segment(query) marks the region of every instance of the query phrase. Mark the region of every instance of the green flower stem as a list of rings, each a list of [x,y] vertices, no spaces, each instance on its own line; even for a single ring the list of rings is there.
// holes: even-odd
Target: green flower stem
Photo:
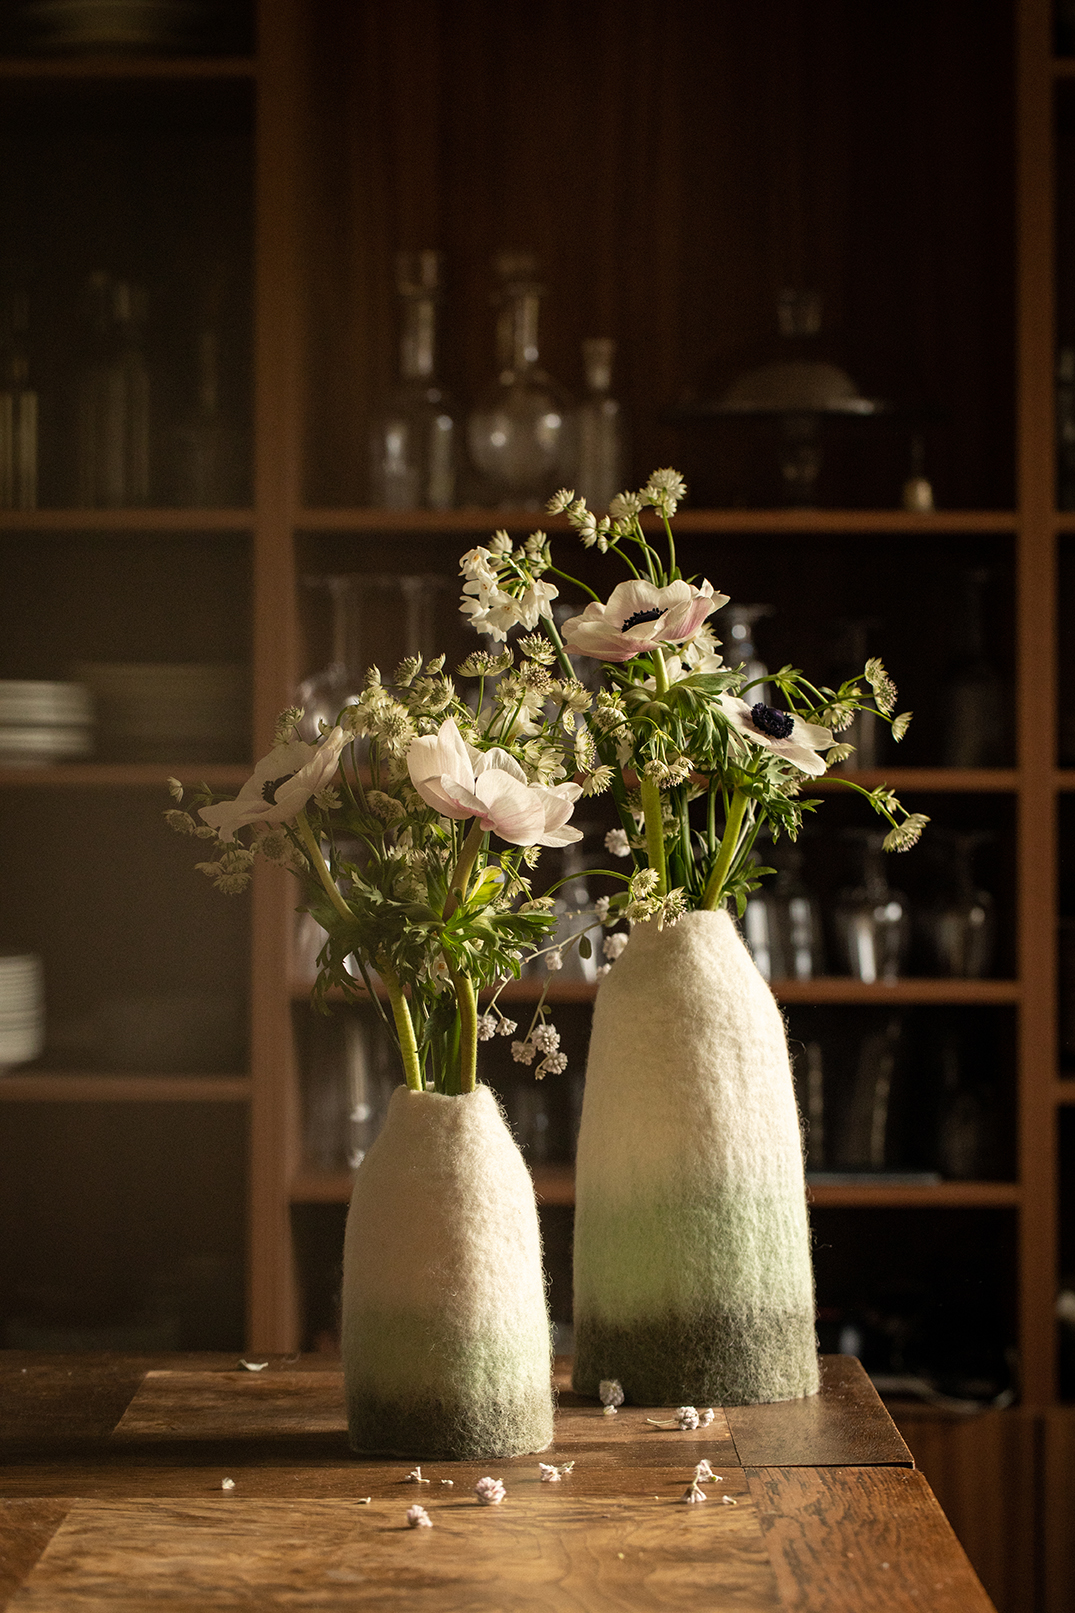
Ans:
[[[317,875],[332,903],[341,917],[350,925],[355,924],[354,915],[344,900],[331,876],[320,849],[317,839],[312,830],[304,811],[300,810],[295,819],[295,827]]]
[[[476,1084],[477,1038],[477,999],[472,979],[456,969],[446,954],[443,954],[455,991],[458,1009],[459,1039],[459,1090],[463,1093],[474,1092]]]
[[[659,644],[654,644],[651,651],[651,659],[653,665],[657,695],[667,694],[670,686],[663,652]]]
[[[676,558],[675,542],[671,525],[667,513],[662,510],[662,518],[667,538],[669,558],[668,578],[670,582],[678,579],[679,573]]]
[[[443,917],[447,920],[456,910],[465,895],[470,876],[486,835],[479,818],[475,818],[463,846],[449,882],[449,894],[445,906]]]
[[[396,1027],[406,1083],[411,1090],[423,1091],[423,1082],[413,1024],[407,1002],[398,977],[388,959],[382,956],[377,958],[377,967],[388,994]]]
[[[655,782],[644,774],[640,778],[641,803],[643,808],[647,851],[649,865],[659,875],[655,895],[662,898],[668,893],[668,884],[664,837],[661,794]]]
[[[576,677],[575,671],[565,651],[562,638],[558,631],[553,618],[549,616],[542,619],[542,625],[547,636],[555,649],[558,663],[566,678],[573,682]]]
[[[721,902],[724,886],[738,847],[744,819],[749,807],[749,798],[737,789],[733,795],[717,860],[707,882],[701,906],[703,910],[716,910]]]

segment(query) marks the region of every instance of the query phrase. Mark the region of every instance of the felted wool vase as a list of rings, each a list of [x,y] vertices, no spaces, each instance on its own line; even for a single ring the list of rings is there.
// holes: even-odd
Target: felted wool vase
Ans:
[[[727,912],[691,912],[660,932],[653,922],[634,926],[627,947],[600,986],[595,1007],[577,1156],[574,1272],[575,1390],[596,1396],[601,1379],[619,1379],[628,1402],[653,1405],[761,1403],[803,1397],[819,1389],[813,1284],[800,1128],[782,1016]]]
[[[509,1456],[543,1450],[553,1441],[552,1356],[538,1219],[532,1181],[491,1090],[482,1086],[457,1097],[397,1088],[383,1128],[356,1173],[345,1236],[342,1311],[342,1353],[351,1447],[360,1452],[461,1460]]]

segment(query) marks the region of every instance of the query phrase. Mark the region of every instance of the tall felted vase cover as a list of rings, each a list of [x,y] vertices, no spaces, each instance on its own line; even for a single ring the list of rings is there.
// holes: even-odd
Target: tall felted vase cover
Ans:
[[[553,1441],[552,1361],[538,1219],[531,1178],[489,1088],[481,1087],[457,1097],[399,1087],[393,1095],[385,1125],[357,1171],[345,1235],[342,1319],[342,1351],[351,1445],[356,1451],[459,1460],[504,1457],[543,1450]]]
[[[819,1389],[813,1285],[800,1132],[782,1016],[726,912],[695,911],[659,931],[654,923],[637,924],[622,955],[600,987],[595,1008],[577,1159],[575,1254],[575,1389],[594,1396],[602,1379],[619,1379],[629,1402],[652,1405],[761,1403],[803,1397]]]

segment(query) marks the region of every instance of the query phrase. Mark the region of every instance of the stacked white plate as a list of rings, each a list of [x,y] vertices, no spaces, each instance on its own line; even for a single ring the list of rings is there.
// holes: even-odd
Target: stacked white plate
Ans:
[[[40,1054],[44,1041],[43,977],[41,959],[33,954],[0,952],[0,1070],[30,1061]]]
[[[230,664],[86,663],[78,665],[77,674],[93,692],[97,712],[99,753],[115,761],[187,762],[240,761],[249,754],[249,680],[246,667]]]
[[[5,765],[55,761],[88,756],[93,750],[93,706],[90,691],[81,683],[26,680],[0,680],[0,762]]]

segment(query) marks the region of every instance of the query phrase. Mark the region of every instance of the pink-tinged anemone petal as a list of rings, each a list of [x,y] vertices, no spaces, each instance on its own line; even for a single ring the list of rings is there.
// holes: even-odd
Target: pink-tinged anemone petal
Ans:
[[[453,718],[447,718],[436,734],[417,738],[410,745],[407,755],[408,772],[415,788],[426,803],[445,816],[462,817],[471,815],[473,808],[461,810],[453,798],[446,793],[443,782],[448,779],[472,792],[474,783],[474,771],[468,750]]]
[[[476,780],[476,793],[480,799],[482,828],[493,832],[510,843],[523,846],[538,843],[545,826],[544,808],[536,790],[499,769],[489,769]]]
[[[683,643],[694,635],[707,617],[727,601],[728,596],[715,594],[711,584],[705,581],[700,588],[680,580],[661,588],[643,579],[632,579],[616,585],[607,603],[591,602],[580,616],[570,619],[564,627],[565,650],[619,663],[649,651],[656,643]]]
[[[211,827],[216,829],[219,840],[231,843],[237,830],[254,823],[272,824],[287,822],[296,816],[315,793],[329,783],[337,770],[340,755],[349,738],[342,728],[334,727],[317,745],[297,740],[276,746],[258,762],[250,778],[244,783],[235,799],[199,809],[199,815]]]
[[[573,810],[574,804],[582,792],[580,785],[569,783],[549,788],[533,787],[540,792],[544,804],[545,826],[544,833],[535,843],[547,846],[560,846],[582,839],[582,831],[565,826]]]
[[[472,764],[475,778],[491,768],[503,771],[525,784],[527,781],[525,772],[517,760],[501,747],[494,747],[484,752],[468,746],[468,750]]]

